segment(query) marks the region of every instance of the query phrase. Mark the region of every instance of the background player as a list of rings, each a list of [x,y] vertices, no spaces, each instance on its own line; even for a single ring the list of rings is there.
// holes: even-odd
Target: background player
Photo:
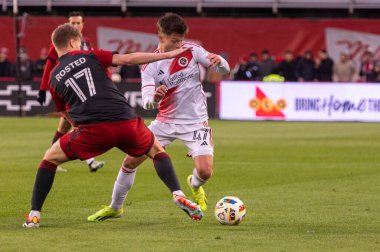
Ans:
[[[58,55],[52,43],[48,53],[48,59],[44,71],[37,100],[42,106],[46,101],[46,91],[48,87],[50,74],[53,69],[57,63]],[[77,29],[82,32],[84,25],[84,14],[79,11],[69,12],[68,19],[69,23],[73,25]],[[64,118],[66,117],[61,116],[57,130],[53,138],[52,142],[53,144],[61,137],[65,134],[71,129],[71,124]],[[96,172],[99,168],[103,167],[105,163],[102,161],[98,161],[92,157],[86,160],[86,162],[88,164],[90,172]],[[81,50],[89,50],[93,49],[88,38],[82,37],[81,46]],[[68,171],[61,167],[57,167],[57,171]]]
[[[56,28],[52,35],[52,40],[59,56],[59,63],[51,73],[50,90],[58,112],[61,111],[68,120],[77,127],[74,131],[63,136],[47,150],[37,172],[32,198],[32,206],[28,218],[22,227],[31,228],[39,227],[40,217],[42,206],[52,186],[57,166],[69,160],[85,159],[93,155],[101,155],[115,146],[129,155],[137,157],[145,154],[154,160],[154,166],[159,176],[173,194],[175,203],[188,214],[191,218],[199,220],[203,217],[203,213],[197,205],[186,199],[181,189],[173,167],[169,157],[150,131],[136,114],[135,110],[127,103],[126,99],[109,78],[106,69],[110,65],[135,64],[141,64],[174,57],[183,53],[188,49],[180,49],[163,54],[147,53],[135,53],[124,55],[113,54],[112,52],[100,50],[86,51],[79,51],[81,42],[81,36],[79,31],[69,24],[65,24]],[[123,167],[126,173],[133,173],[133,170]]]
[[[213,157],[212,131],[208,124],[208,119],[206,99],[200,80],[199,63],[206,68],[210,67],[223,74],[228,73],[230,69],[228,63],[220,56],[206,51],[205,49],[198,45],[184,41],[188,28],[181,16],[173,13],[167,13],[160,18],[157,23],[159,42],[159,47],[155,52],[159,54],[169,52],[182,47],[192,47],[192,50],[175,58],[149,64],[142,67],[142,97],[145,110],[158,108],[159,112],[156,118],[149,127],[164,148],[177,138],[187,146],[189,156],[193,157],[194,165],[193,174],[188,176],[187,181],[196,202],[204,212],[207,208],[207,200],[203,186],[212,175]],[[89,222],[102,218],[116,216],[115,211],[122,209],[123,202],[128,190],[127,185],[133,183],[134,177],[126,173],[121,169],[114,185],[111,204],[88,218]],[[135,169],[148,157],[144,156],[138,158],[128,156],[124,161],[124,168]]]

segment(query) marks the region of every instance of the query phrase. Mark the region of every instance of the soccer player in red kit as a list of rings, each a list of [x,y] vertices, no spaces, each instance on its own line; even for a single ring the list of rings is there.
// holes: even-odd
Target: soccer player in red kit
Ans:
[[[184,53],[190,49],[181,48],[170,52],[160,54],[152,53],[136,53],[120,55],[107,51],[99,50],[86,51],[80,50],[81,36],[79,31],[69,24],[64,24],[55,29],[52,35],[52,40],[59,57],[57,65],[51,73],[50,84],[50,90],[57,109],[77,128],[63,136],[47,150],[39,166],[37,173],[31,200],[31,210],[23,227],[30,228],[39,227],[42,206],[53,184],[56,169],[58,165],[71,160],[79,159],[83,160],[93,156],[101,155],[112,148],[117,147],[129,156],[138,157],[145,155],[153,159],[157,174],[173,194],[174,202],[192,218],[199,221],[204,215],[199,206],[188,200],[181,190],[178,179],[170,159],[153,134],[144,124],[143,120],[138,117],[134,109],[128,104],[127,100],[108,77],[106,67],[113,65],[123,65],[142,64],[175,57]],[[135,170],[122,166],[122,168],[126,173],[133,174]]]
[[[57,63],[58,55],[52,43],[48,53],[48,59],[44,71],[37,100],[42,106],[46,101],[46,91],[48,88],[50,74],[53,69]],[[69,12],[68,19],[69,23],[81,32],[84,27],[84,14],[79,11]],[[56,141],[65,134],[70,131],[72,125],[64,118],[66,117],[61,116],[57,130],[53,138],[52,143]],[[85,161],[88,165],[91,172],[95,172],[99,169],[104,166],[105,162],[97,160],[91,157]],[[89,50],[93,49],[88,38],[82,37],[81,46],[81,50]],[[57,167],[57,171],[67,171],[61,167]]]

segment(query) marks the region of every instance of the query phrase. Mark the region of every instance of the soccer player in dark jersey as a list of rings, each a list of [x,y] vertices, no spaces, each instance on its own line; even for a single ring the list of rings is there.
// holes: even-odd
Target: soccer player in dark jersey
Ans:
[[[106,69],[110,65],[123,65],[142,64],[175,57],[189,50],[181,48],[167,53],[136,53],[120,55],[108,51],[98,50],[86,51],[80,50],[81,36],[79,31],[69,24],[64,24],[55,29],[52,35],[52,40],[59,57],[57,65],[51,73],[50,84],[50,90],[57,109],[77,128],[63,136],[47,150],[38,168],[31,201],[31,210],[23,227],[30,228],[39,227],[42,206],[53,184],[56,169],[58,165],[71,160],[79,159],[83,160],[93,156],[101,155],[115,146],[130,156],[138,157],[146,155],[153,159],[157,174],[173,194],[174,202],[193,219],[200,220],[204,215],[198,205],[188,200],[181,190],[179,182],[170,159],[153,134],[145,125],[142,119],[137,116],[135,111],[128,103],[126,99],[109,78]],[[135,176],[135,170],[123,166],[123,170],[131,176]],[[117,214],[121,215],[123,210],[119,210]]]
[[[46,91],[49,87],[49,80],[50,74],[53,69],[57,63],[58,55],[52,43],[49,49],[48,55],[48,59],[46,64],[41,82],[39,93],[37,99],[37,100],[42,106],[46,101]],[[84,27],[84,14],[79,11],[74,11],[69,13],[68,18],[69,23],[81,32]],[[66,117],[61,116],[57,130],[53,138],[52,143],[56,141],[65,134],[70,131],[72,125],[64,118]],[[87,162],[90,172],[95,172],[99,169],[104,166],[105,162],[97,160],[91,157],[85,161]],[[93,49],[88,38],[82,37],[81,46],[81,50],[89,50]],[[57,171],[68,171],[61,167],[57,167]]]

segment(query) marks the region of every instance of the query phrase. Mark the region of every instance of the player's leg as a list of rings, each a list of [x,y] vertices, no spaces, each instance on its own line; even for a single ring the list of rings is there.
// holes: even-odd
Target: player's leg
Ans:
[[[185,211],[191,218],[195,220],[199,220],[203,218],[203,213],[199,206],[187,199],[181,189],[179,181],[169,156],[162,147],[156,139],[154,144],[150,150],[146,155],[153,159],[155,169],[158,175],[165,184],[173,194],[174,201],[178,207]]]
[[[123,162],[114,185],[112,196],[112,200],[110,206],[114,209],[121,209],[123,205],[125,199],[129,191],[133,185],[135,177],[137,171],[137,167],[147,159],[147,156],[144,155],[140,157],[134,157],[127,155]]]
[[[23,225],[26,227],[36,227],[40,226],[33,222],[34,220],[38,220],[42,207],[43,203],[53,184],[56,167],[60,164],[69,160],[79,159],[84,160],[89,158],[93,155],[100,155],[117,145],[118,137],[113,134],[114,130],[113,126],[106,123],[102,124],[97,124],[96,126],[88,127],[80,127],[60,138],[46,153],[38,171],[32,199],[32,206],[28,221]]]
[[[207,199],[205,191],[202,185],[204,185],[212,175],[213,161],[213,154],[212,131],[207,125],[207,121],[200,124],[188,125],[180,126],[179,130],[185,133],[188,129],[188,132],[180,135],[179,137],[184,143],[188,149],[188,155],[192,157],[194,163],[193,174],[189,175],[187,179],[188,186],[189,186],[192,192],[195,202],[200,206],[203,211],[207,211]]]
[[[122,205],[128,192],[132,185],[134,180],[137,167],[148,157],[144,156],[139,152],[149,149],[149,150],[146,154],[154,160],[154,165],[159,176],[172,193],[176,203],[181,209],[186,208],[185,210],[192,218],[197,219],[202,218],[203,214],[197,206],[186,199],[180,188],[179,182],[172,165],[170,159],[158,141],[152,136],[152,132],[146,128],[141,119],[139,121],[138,134],[139,138],[135,140],[139,143],[138,147],[134,146],[133,151],[127,146],[119,146],[117,147],[126,152],[132,152],[136,156],[142,156],[136,158],[129,155],[127,157],[123,162],[123,165],[119,172],[113,191],[112,201],[110,206],[107,206],[100,210],[96,213],[88,217],[88,221],[101,221],[110,218],[119,217],[122,212]]]
[[[146,155],[139,157],[134,157],[127,155],[122,164],[121,168],[120,168],[113,188],[112,199],[110,205],[104,207],[95,213],[88,217],[88,221],[103,221],[109,218],[116,218],[121,217],[123,210],[123,204],[129,191],[133,184],[137,170],[138,166],[148,158]],[[157,128],[152,127],[153,122],[149,127],[151,131],[155,134],[158,141],[162,144],[168,145],[172,140],[165,138],[165,136],[156,129]],[[146,134],[146,138],[149,139],[151,134],[145,128],[142,132],[148,132],[149,134]],[[152,146],[148,146],[149,149]],[[156,136],[155,131],[157,134]]]
[[[127,195],[133,184],[138,166],[148,158],[146,155],[139,157],[134,157],[127,155],[123,162],[114,185],[111,204],[102,208],[94,214],[88,217],[88,221],[94,222],[103,221],[109,218],[120,218],[123,212],[122,207]],[[184,193],[181,191],[178,179],[172,166],[170,160],[161,146],[156,139],[153,145],[147,155],[153,159],[157,174],[173,194],[174,199],[178,196],[185,197]]]
[[[159,141],[160,145],[157,146],[158,150],[153,148],[151,149],[157,153],[151,153],[150,156],[153,157],[154,162],[157,173],[161,179],[167,186],[172,192],[175,203],[182,209],[192,218],[198,220],[202,218],[203,214],[199,206],[193,203],[187,199],[180,188],[179,182],[173,166],[171,163],[170,158],[164,151],[164,149],[160,146],[167,146],[173,141],[177,138],[175,133],[177,133],[175,125],[161,122],[154,120],[149,127]],[[178,189],[172,188],[167,184],[171,181],[177,181],[178,184],[173,184],[178,187]],[[157,160],[162,158],[164,162],[168,162],[160,164]],[[164,169],[159,166],[165,167]]]
[[[212,175],[213,157],[212,155],[201,155],[193,157],[194,164],[195,168],[193,170],[193,174],[188,176],[187,182],[191,190],[194,197],[195,202],[201,207],[202,211],[207,211],[207,199],[205,191],[202,185],[206,183]]]
[[[28,216],[27,220],[23,225],[23,227],[30,228],[38,228],[39,224],[40,216],[42,207],[46,198],[49,193],[54,181],[55,173],[58,165],[65,162],[69,160],[69,159],[63,151],[60,145],[59,141],[56,141],[46,152],[39,166],[37,171],[36,178],[32,195],[31,206],[31,210]]]
[[[59,120],[57,131],[56,130],[54,137],[53,135],[52,144],[53,144],[64,135],[69,132],[71,128],[71,124],[66,120],[64,116],[61,116]],[[61,166],[57,166],[56,172],[67,172],[67,169],[62,168]]]
[[[94,222],[99,221],[103,221],[109,218],[121,218],[123,211],[123,204],[126,198],[129,191],[133,185],[137,169],[138,166],[148,158],[144,155],[136,158],[131,156],[127,155],[123,162],[113,187],[112,198],[111,204],[109,206],[105,206],[101,209],[92,215],[88,216],[88,221]]]
[[[63,116],[60,118],[57,130],[53,138],[52,144],[53,143],[54,144],[58,139],[64,135],[69,132],[72,126],[68,120]],[[99,161],[94,158],[90,158],[86,160],[86,162],[89,168],[90,172],[95,172],[99,169],[103,167],[105,164],[105,162],[103,161]],[[59,166],[57,167],[57,171],[64,172],[68,171],[67,170]]]

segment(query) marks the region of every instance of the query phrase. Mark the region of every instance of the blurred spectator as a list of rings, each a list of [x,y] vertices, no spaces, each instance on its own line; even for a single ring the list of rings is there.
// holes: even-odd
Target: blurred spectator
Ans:
[[[342,52],[341,54],[340,52],[340,57],[339,62],[335,63],[333,69],[333,81],[338,82],[353,82],[356,71],[355,67],[352,61],[349,60],[349,56],[346,53]]]
[[[362,77],[362,81],[367,82],[376,82],[377,78],[377,75],[375,71],[374,70],[375,63],[373,58],[373,53],[369,51],[368,51],[364,53],[361,64],[360,71],[360,76]]]
[[[374,73],[376,74],[376,78],[375,82],[380,82],[380,62],[376,62],[374,68]]]
[[[252,52],[249,56],[249,58],[247,64],[247,70],[248,72],[246,73],[248,76],[250,80],[260,80],[260,64],[258,61],[258,55],[254,52]]]
[[[13,77],[14,75],[14,66],[8,59],[8,49],[3,47],[4,48],[0,48],[0,77]]]
[[[290,81],[295,82],[297,81],[296,72],[296,61],[295,63],[293,52],[290,50],[286,50],[284,54],[284,59],[279,63],[278,70],[279,75],[283,76],[285,81]]]
[[[215,71],[209,68],[207,68],[206,73],[206,80],[207,82],[216,83],[222,80],[227,80],[231,77],[230,76],[229,74],[222,74]],[[223,58],[228,62],[229,61],[229,57],[227,53],[225,52],[221,52],[219,55]]]
[[[247,57],[240,57],[238,62],[235,66],[233,73],[233,80],[250,80],[250,74],[248,71],[247,62],[248,61]],[[248,73],[248,76],[247,74]]]
[[[310,50],[306,50],[308,51],[305,51],[304,56],[300,58],[296,68],[296,74],[298,81],[302,82],[307,81],[312,81],[314,80],[316,76],[315,63],[312,52]]]
[[[318,52],[318,56],[319,58],[316,64],[316,72],[318,81],[326,82],[330,82],[332,81],[333,71],[334,62],[333,61],[328,55],[325,49],[320,49]]]
[[[25,48],[21,48],[20,51],[20,71],[21,79],[25,81],[27,81],[32,80],[33,76],[33,63],[28,54]]]
[[[140,69],[141,68],[137,65],[123,65],[121,68],[119,73],[121,78],[124,79],[129,78],[141,78]]]
[[[40,50],[40,54],[39,59],[38,59],[34,62],[33,71],[33,75],[37,77],[42,77],[43,73],[47,60],[48,53],[48,49],[47,48],[43,48]]]
[[[276,67],[277,67],[275,62],[272,58],[268,50],[266,49],[261,52],[261,56],[262,60],[260,66],[260,77],[261,79],[266,76],[271,74],[275,71]]]

